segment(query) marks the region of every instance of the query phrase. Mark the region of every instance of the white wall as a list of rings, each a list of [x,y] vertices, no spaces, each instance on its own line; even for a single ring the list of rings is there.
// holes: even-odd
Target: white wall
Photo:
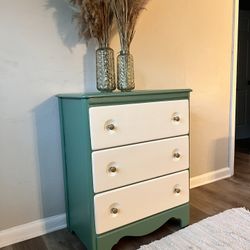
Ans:
[[[86,50],[86,44],[78,42],[77,35],[71,22],[71,11],[63,0],[32,0],[14,1],[2,0],[0,4],[0,158],[0,230],[64,212],[63,182],[57,100],[54,96],[59,93],[90,91],[95,90],[94,44],[91,44]],[[191,123],[191,153],[191,172],[194,176],[227,166],[228,150],[230,82],[230,75],[232,28],[232,10],[233,0],[169,0],[159,1],[153,0],[149,4],[138,23],[136,35],[131,48],[135,61],[136,85],[138,89],[192,88]],[[111,44],[117,52],[119,49],[117,36]]]
[[[0,4],[0,122],[0,196],[1,203],[0,208],[0,230],[30,221],[64,212],[64,201],[58,111],[56,94],[63,92],[80,92],[86,88],[91,89],[90,85],[84,86],[87,77],[92,75],[93,71],[86,72],[90,67],[83,67],[84,57],[86,50],[85,44],[80,44],[74,27],[71,23],[71,17],[72,13],[64,1],[58,0],[45,1],[41,0],[31,0],[15,1],[2,0]],[[89,62],[93,62],[92,58]]]

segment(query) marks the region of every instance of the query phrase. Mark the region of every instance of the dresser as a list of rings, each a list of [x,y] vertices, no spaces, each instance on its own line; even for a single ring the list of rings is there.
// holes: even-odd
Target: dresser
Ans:
[[[138,91],[123,93],[66,94],[58,95],[59,101],[64,169],[65,198],[68,229],[76,234],[89,250],[110,250],[123,236],[141,236],[152,232],[161,226],[172,217],[179,219],[182,227],[188,225],[189,221],[189,101],[190,89],[174,90]]]

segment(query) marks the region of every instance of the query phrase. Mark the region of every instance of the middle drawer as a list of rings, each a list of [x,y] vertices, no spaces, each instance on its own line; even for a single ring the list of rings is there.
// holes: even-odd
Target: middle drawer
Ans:
[[[110,149],[92,152],[92,164],[93,178],[94,192],[97,193],[122,186],[163,175],[175,172],[189,168],[189,140],[187,135],[179,137],[144,143],[137,144]]]

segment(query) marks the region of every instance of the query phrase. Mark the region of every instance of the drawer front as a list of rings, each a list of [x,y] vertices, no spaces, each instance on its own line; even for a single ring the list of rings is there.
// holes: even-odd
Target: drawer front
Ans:
[[[132,185],[114,190],[95,195],[94,200],[96,233],[100,234],[130,223],[152,215],[174,207],[185,203],[189,201],[189,175],[187,170],[181,172]]]
[[[188,136],[183,136],[179,137],[144,143],[137,144],[115,148],[92,152],[93,181],[95,193],[100,192],[133,183],[182,170],[189,168],[189,143]]]
[[[90,121],[90,128],[92,149],[94,150],[111,147],[146,141],[180,135],[188,134],[189,128],[189,109],[188,100],[179,100],[175,101],[169,101],[146,103],[121,105],[98,107],[93,107],[89,109]]]

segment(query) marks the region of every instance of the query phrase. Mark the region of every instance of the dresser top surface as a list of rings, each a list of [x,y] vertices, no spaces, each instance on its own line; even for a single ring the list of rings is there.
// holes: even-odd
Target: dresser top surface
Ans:
[[[59,94],[56,96],[60,98],[81,99],[99,98],[110,97],[108,98],[117,97],[131,97],[142,96],[153,95],[172,94],[185,93],[187,94],[193,90],[189,89],[163,89],[161,90],[139,90],[128,92],[122,92],[118,91],[112,92],[103,92],[83,93],[71,93]]]

